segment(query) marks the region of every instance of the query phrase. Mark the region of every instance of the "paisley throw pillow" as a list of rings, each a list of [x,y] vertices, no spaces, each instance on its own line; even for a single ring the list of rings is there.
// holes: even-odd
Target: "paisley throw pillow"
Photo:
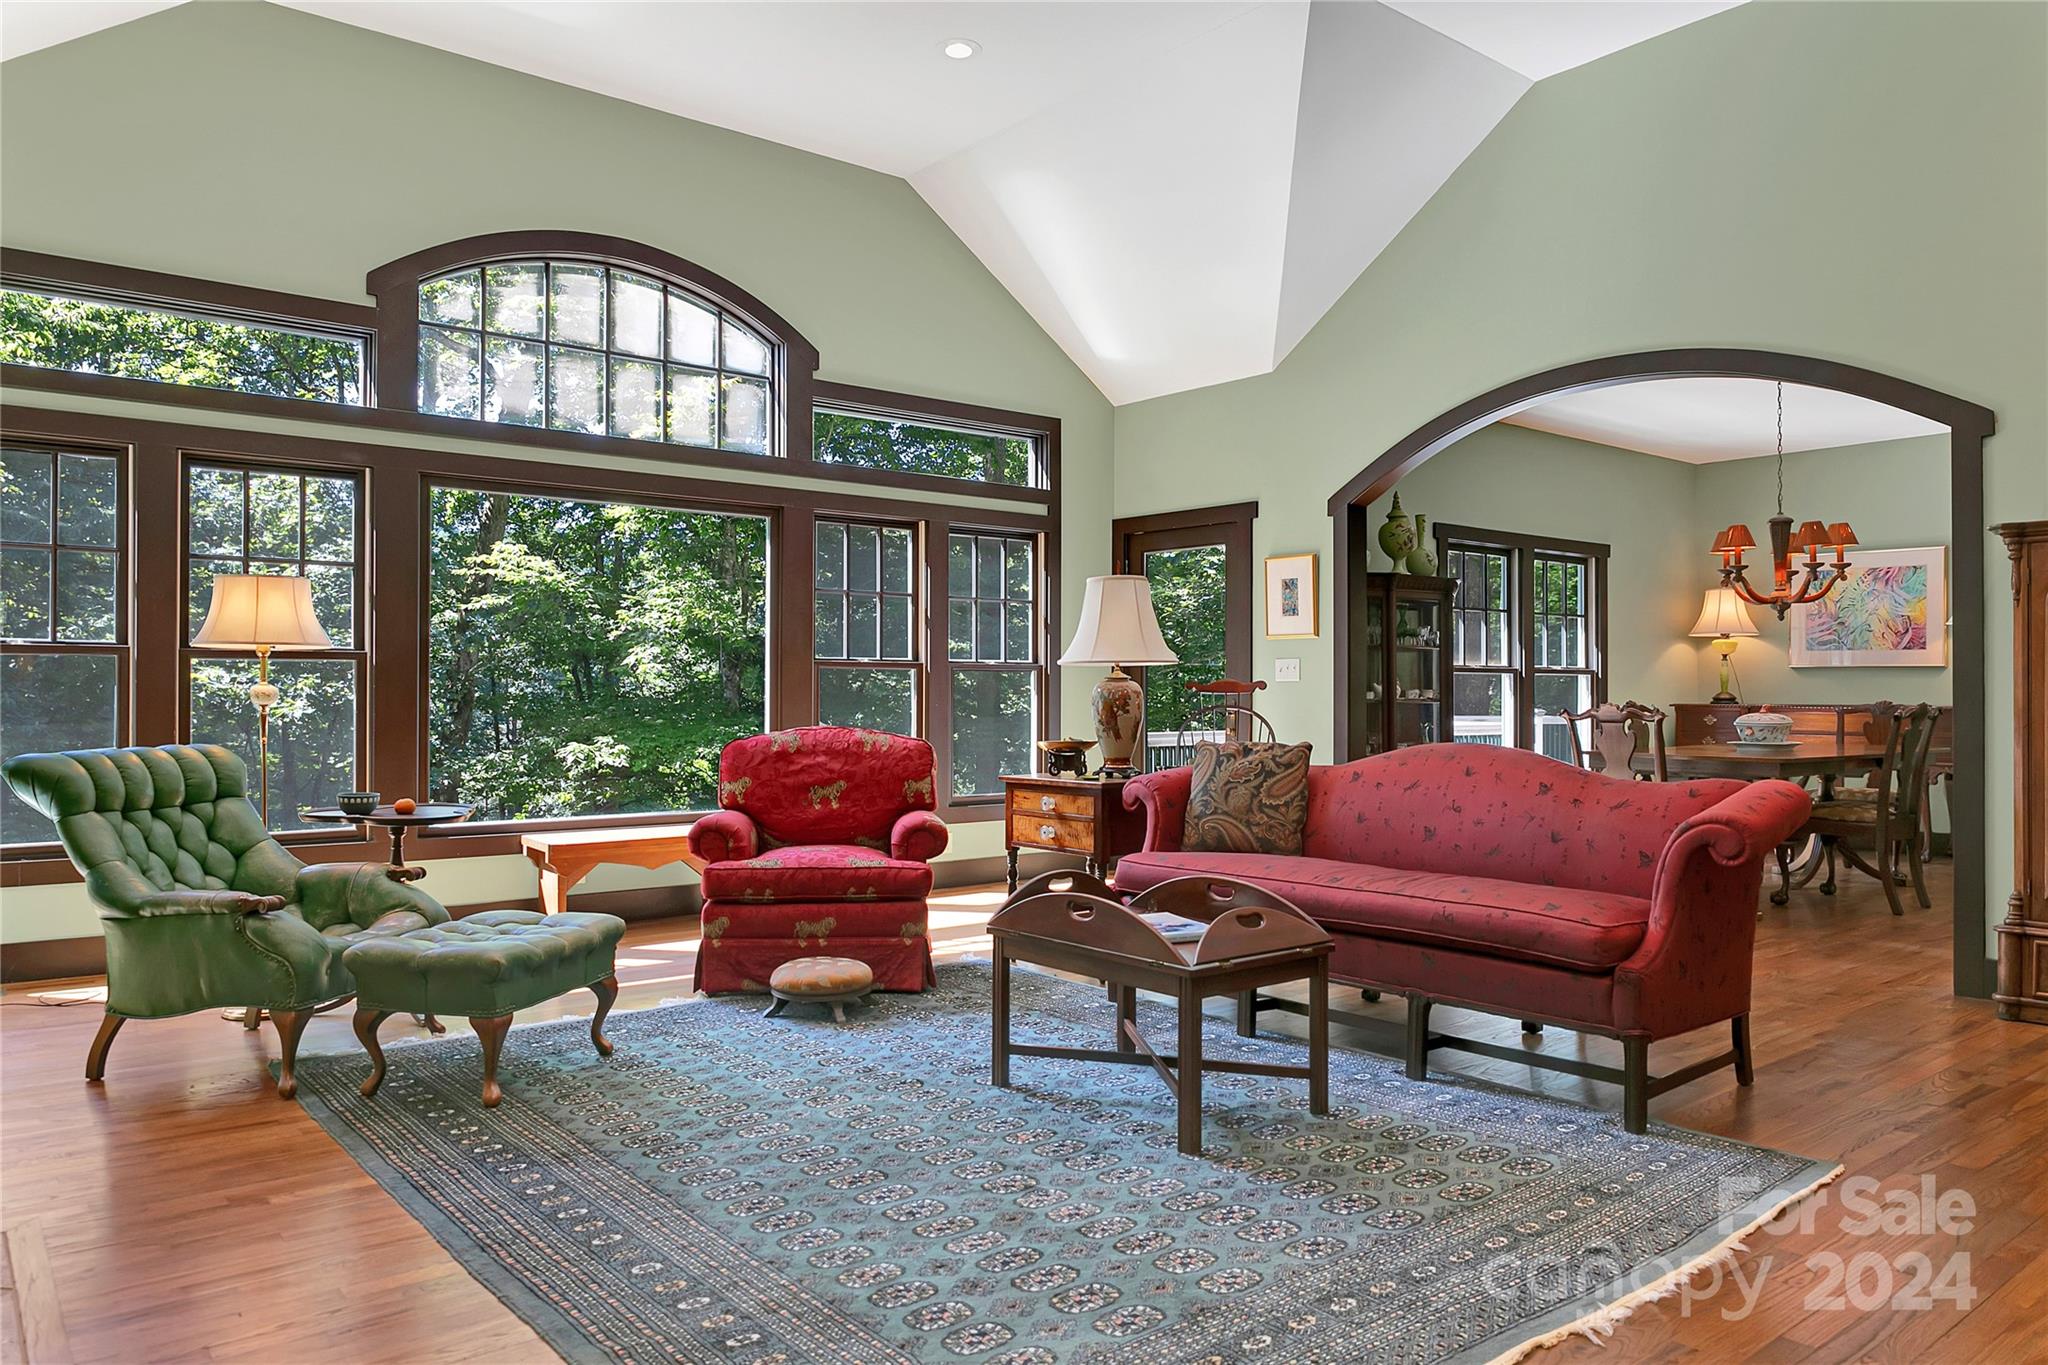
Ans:
[[[1204,741],[1195,746],[1182,845],[1184,851],[1254,853],[1294,856],[1301,852],[1308,801],[1309,745],[1214,743]]]

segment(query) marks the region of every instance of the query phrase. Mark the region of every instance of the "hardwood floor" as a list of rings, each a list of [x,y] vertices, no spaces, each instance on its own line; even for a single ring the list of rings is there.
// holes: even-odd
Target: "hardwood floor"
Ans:
[[[544,1343],[463,1270],[294,1104],[279,1100],[259,1064],[276,1053],[273,1030],[250,1034],[211,1015],[128,1025],[114,1045],[104,1086],[82,1081],[84,1055],[101,1013],[86,982],[69,1008],[37,1007],[50,986],[11,989],[0,1012],[0,1222],[9,1261],[0,1306],[9,1360],[35,1341],[35,1361],[470,1361],[502,1363],[553,1359]],[[1988,1004],[1949,996],[1949,867],[1934,865],[1935,910],[1893,917],[1872,882],[1851,877],[1833,900],[1802,891],[1784,911],[1764,907],[1755,996],[1757,1085],[1740,1090],[1727,1070],[1651,1103],[1652,1119],[1840,1161],[1884,1191],[1961,1190],[1975,1203],[1969,1231],[1853,1234],[1838,1185],[1802,1230],[1753,1235],[1735,1273],[1705,1277],[1696,1296],[1641,1305],[1604,1349],[1578,1339],[1542,1353],[1538,1361],[2048,1361],[2048,1155],[2048,1029],[1996,1021]],[[1829,1287],[1813,1258],[1829,1253],[1896,1268],[1917,1251],[1936,1267],[1964,1253],[1973,1307],[1813,1311],[1808,1296]],[[685,920],[634,924],[620,953],[621,1010],[687,994],[698,926]],[[932,917],[941,960],[986,952],[981,923],[1001,899],[994,889],[942,895]],[[1613,1109],[1615,1089],[1513,1064],[1439,1053],[1433,1064]],[[1723,1031],[1711,1030],[1655,1049],[1652,1069],[1667,1070],[1726,1046]],[[1535,1046],[1615,1064],[1619,1045],[1551,1030]],[[305,1050],[353,1050],[346,1009],[308,1025]],[[1516,1044],[1516,1023],[1444,1010],[1454,1030]],[[1903,1291],[1907,1272],[1867,1263],[1862,1284],[1834,1285],[1864,1301],[1882,1276]],[[520,1015],[521,1021],[589,1010],[587,994]],[[1395,1021],[1401,1003],[1387,1000],[1361,1010]],[[1268,1014],[1267,1027],[1288,1030],[1302,1021]]]

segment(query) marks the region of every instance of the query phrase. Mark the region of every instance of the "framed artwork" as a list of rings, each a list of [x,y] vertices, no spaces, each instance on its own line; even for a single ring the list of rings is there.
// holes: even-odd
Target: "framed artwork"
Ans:
[[[1845,581],[1818,602],[1792,608],[1789,614],[1791,667],[1945,667],[1948,663],[1947,546],[1891,550],[1853,549]]]
[[[1312,553],[1266,557],[1264,562],[1266,638],[1297,638],[1318,636],[1317,555]]]

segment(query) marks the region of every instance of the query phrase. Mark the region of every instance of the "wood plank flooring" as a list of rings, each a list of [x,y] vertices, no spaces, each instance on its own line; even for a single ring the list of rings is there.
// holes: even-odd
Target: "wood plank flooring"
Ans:
[[[211,1015],[129,1024],[113,1046],[104,1086],[82,1081],[83,1057],[100,1016],[93,983],[79,983],[75,1007],[38,1007],[50,986],[9,990],[0,1020],[0,1223],[11,1258],[25,1245],[46,1270],[13,1262],[0,1293],[7,1359],[39,1341],[38,1362],[223,1361],[292,1365],[363,1361],[527,1362],[554,1358],[538,1337],[475,1282],[294,1104],[278,1100],[260,1064],[276,1054],[273,1031],[252,1035]],[[1886,1191],[1916,1191],[1923,1176],[1971,1196],[1976,1212],[1968,1232],[1852,1234],[1839,1192],[1820,1204],[1808,1228],[1753,1235],[1736,1271],[1705,1279],[1698,1295],[1642,1305],[1603,1349],[1579,1339],[1543,1352],[1537,1361],[2048,1362],[2048,1029],[1996,1021],[1988,1004],[1949,996],[1949,868],[1935,864],[1935,909],[1893,918],[1874,884],[1853,876],[1832,900],[1806,890],[1784,911],[1764,907],[1755,996],[1757,1085],[1740,1090],[1726,1070],[1652,1102],[1653,1119],[1842,1162]],[[1870,1257],[1861,1285],[1833,1285],[1868,1302],[1881,1277],[1907,1288],[1903,1257],[1967,1255],[1972,1308],[1813,1310],[1809,1297],[1829,1288],[1819,1256]],[[696,921],[636,923],[620,953],[621,1010],[688,994]],[[1620,1100],[1613,1088],[1513,1064],[1439,1053],[1434,1065],[1611,1108]],[[945,894],[933,907],[940,959],[986,953],[982,923],[1001,898],[991,889]],[[1663,1072],[1726,1046],[1722,1030],[1654,1048],[1652,1068]],[[1618,1065],[1618,1045],[1551,1030],[1534,1046]],[[1518,1045],[1515,1022],[1443,1010],[1449,1029]],[[308,1025],[307,1049],[353,1049],[345,1009]],[[585,995],[520,1017],[589,1011]],[[1401,1017],[1398,1000],[1356,1007],[1391,1021]],[[1267,1028],[1298,1029],[1299,1019],[1267,1014]]]

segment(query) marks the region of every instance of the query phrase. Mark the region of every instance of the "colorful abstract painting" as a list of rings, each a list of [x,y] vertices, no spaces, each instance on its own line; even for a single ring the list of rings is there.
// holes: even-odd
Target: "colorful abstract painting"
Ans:
[[[1791,662],[1794,667],[1859,666],[1901,666],[1940,667],[1946,665],[1946,547],[1882,551],[1857,549],[1843,582],[1819,602],[1794,609],[1791,619]]]

